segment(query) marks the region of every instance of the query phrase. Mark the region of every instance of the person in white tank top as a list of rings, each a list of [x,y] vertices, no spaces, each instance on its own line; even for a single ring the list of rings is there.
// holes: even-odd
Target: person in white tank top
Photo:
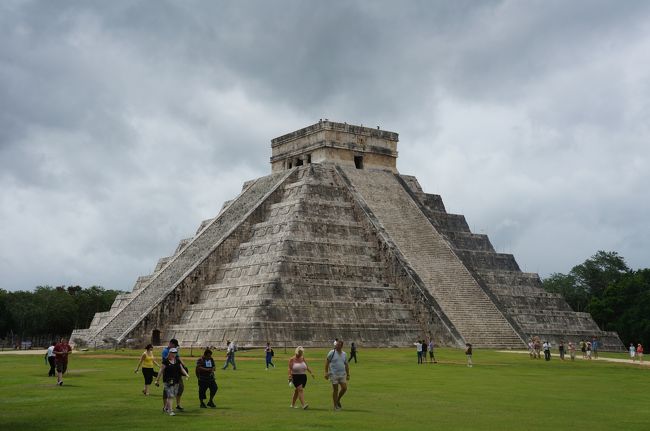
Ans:
[[[307,364],[304,357],[304,349],[302,346],[298,346],[295,351],[295,355],[289,360],[288,368],[289,378],[289,385],[295,388],[290,407],[295,408],[296,399],[299,399],[303,409],[308,409],[308,404],[305,403],[304,396],[304,389],[307,383],[307,377],[306,373],[308,372],[314,377],[313,373]]]

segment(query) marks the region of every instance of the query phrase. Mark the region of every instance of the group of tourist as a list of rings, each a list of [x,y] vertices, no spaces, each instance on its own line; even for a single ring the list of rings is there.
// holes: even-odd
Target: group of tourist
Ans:
[[[189,378],[189,370],[180,357],[179,344],[176,339],[172,339],[162,352],[162,361],[160,365],[154,360],[153,347],[150,343],[141,356],[135,371],[141,370],[144,380],[144,387],[142,392],[145,396],[149,395],[149,388],[155,376],[156,387],[163,381],[163,412],[171,416],[176,415],[176,411],[184,411],[181,401],[184,390],[183,378]],[[332,397],[334,410],[342,409],[341,399],[347,391],[347,382],[350,378],[347,355],[342,349],[343,341],[337,339],[332,350],[327,354],[325,369],[325,379],[330,381],[332,385]],[[195,370],[198,381],[199,408],[215,408],[214,398],[218,390],[214,372],[215,368],[215,363],[212,357],[212,350],[208,348],[197,361]],[[308,405],[304,398],[304,390],[307,384],[307,373],[315,377],[304,358],[304,348],[300,346],[295,350],[295,354],[289,361],[289,384],[294,390],[290,406],[295,409],[299,400],[301,409],[307,409]],[[236,346],[234,342],[229,340],[226,349],[226,361],[221,369],[225,369],[231,364],[236,371],[235,357]],[[269,342],[265,348],[266,364],[266,369],[275,367],[272,361],[274,354]],[[154,364],[160,368],[157,373],[154,369]],[[356,345],[354,351],[356,357]]]
[[[643,358],[644,350],[642,344],[638,343],[635,349],[634,343],[630,343],[629,348],[629,353],[631,361],[634,362],[638,359],[640,363],[643,363]]]
[[[551,357],[551,350],[552,346],[550,342],[546,340],[542,342],[539,336],[535,336],[528,341],[528,348],[530,359],[541,359],[541,352],[543,352],[546,361],[550,361]],[[582,353],[583,359],[590,360],[593,358],[598,360],[598,354],[600,346],[600,341],[594,336],[591,341],[585,340],[581,340],[578,345]],[[573,342],[569,342],[567,346],[565,346],[564,340],[560,340],[558,347],[559,356],[563,361],[568,350],[568,352],[571,360],[575,360],[576,354],[576,346]]]
[[[417,363],[422,364],[426,363],[427,353],[428,351],[429,355],[429,363],[437,363],[434,352],[434,344],[433,339],[430,339],[429,343],[427,344],[426,340],[417,340],[414,344],[416,348],[417,358]]]

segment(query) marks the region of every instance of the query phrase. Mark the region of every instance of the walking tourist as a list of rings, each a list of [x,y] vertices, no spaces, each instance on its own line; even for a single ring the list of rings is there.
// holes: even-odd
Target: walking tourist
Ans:
[[[422,347],[422,363],[426,363],[427,352],[428,348],[426,341],[426,339],[424,339],[421,341]]]
[[[467,362],[467,367],[473,367],[472,356],[472,346],[470,343],[466,343],[466,347],[465,351]]]
[[[66,338],[61,338],[59,342],[54,346],[53,351],[55,355],[55,366],[57,373],[57,385],[63,386],[63,375],[66,373],[68,365],[68,359],[69,355],[72,350],[71,346],[68,343]]]
[[[274,355],[274,351],[271,347],[269,342],[267,342],[265,350],[265,352],[266,370],[267,370],[269,369],[269,365],[274,368],[275,368],[274,363],[273,365],[272,359]]]
[[[55,342],[52,342],[50,346],[49,346],[45,355],[46,364],[49,364],[50,368],[48,374],[49,377],[52,377],[56,375],[55,362],[56,355],[55,355],[53,351],[56,344]]]
[[[576,348],[574,343],[570,341],[568,347],[571,360],[574,361],[576,356]]]
[[[196,370],[195,370],[198,381],[198,388],[200,404],[200,408],[206,408],[208,407],[215,408],[216,406],[213,401],[214,397],[218,390],[214,372],[215,366],[212,356],[212,352],[210,349],[206,349],[203,354],[203,356],[198,359],[196,363]],[[206,393],[208,389],[210,393],[207,405],[203,402],[206,398]]]
[[[587,359],[590,360],[592,359],[592,346],[591,342],[586,342],[586,349]]]
[[[144,387],[142,392],[145,396],[149,396],[149,388],[153,380],[154,376],[157,376],[157,374],[154,370],[154,364],[160,368],[160,365],[154,360],[153,349],[153,344],[148,344],[145,351],[143,353],[140,358],[140,360],[135,370],[135,374],[142,366],[142,372],[144,379]]]
[[[565,349],[564,342],[565,341],[561,340],[558,347],[560,358],[562,360],[564,360],[565,354]]]
[[[528,347],[529,355],[530,359],[534,359],[535,357],[534,344],[532,339],[530,339],[528,343]]]
[[[233,368],[233,370],[236,370],[235,356],[236,346],[234,341],[227,340],[227,344],[226,355],[226,360],[222,368],[224,370],[231,364]]]
[[[592,352],[594,359],[598,359],[598,351],[600,347],[600,343],[597,338],[597,337],[594,336],[592,339]]]
[[[533,339],[534,343],[534,355],[536,359],[541,359],[541,355],[542,345],[541,339],[539,337],[535,336]]]
[[[551,357],[551,353],[550,351],[551,345],[548,341],[544,341],[543,345],[543,349],[545,358],[546,361],[550,361]]]
[[[641,343],[638,343],[636,350],[636,358],[640,361],[638,362],[643,363],[643,356],[644,352],[643,347]]]
[[[308,405],[304,399],[304,389],[307,383],[307,377],[306,373],[309,372],[314,379],[314,374],[307,364],[304,357],[304,349],[302,346],[298,346],[295,350],[295,355],[288,361],[288,370],[290,386],[294,386],[294,391],[290,407],[295,408],[296,400],[299,400],[303,409],[307,409]]]
[[[356,365],[357,361],[357,348],[354,342],[351,343],[350,352],[350,356],[348,360],[349,364],[353,358]]]
[[[347,383],[350,378],[348,363],[346,359],[346,354],[342,349],[343,345],[343,341],[339,340],[335,348],[328,353],[325,366],[325,379],[329,379],[332,386],[332,396],[334,409],[339,410],[342,408],[341,399],[347,391]]]
[[[583,340],[581,340],[580,344],[580,348],[582,353],[583,359],[587,359],[587,355],[586,351],[587,343]]]
[[[180,356],[180,352],[178,340],[174,339],[171,339],[167,347],[162,350],[162,357],[163,361],[167,358],[169,353],[172,349],[175,350],[175,359],[180,365],[184,370],[187,376],[188,369],[183,362]],[[175,397],[176,399],[176,410],[181,412],[185,409],[181,405],[181,399],[184,392],[184,383],[182,379],[178,379],[178,386]],[[163,395],[163,402],[165,402],[164,393]]]
[[[179,384],[182,379],[182,376],[188,377],[188,374],[177,357],[177,348],[169,348],[166,359],[163,360],[158,377],[156,379],[155,385],[159,387],[159,381],[162,375],[164,386],[163,393],[164,405],[163,412],[167,413],[171,416],[175,415],[172,404],[174,398],[178,399]],[[177,409],[180,411],[185,410],[181,408],[177,405]]]
[[[629,351],[630,359],[634,362],[636,355],[636,350],[633,343],[631,342],[629,346]]]

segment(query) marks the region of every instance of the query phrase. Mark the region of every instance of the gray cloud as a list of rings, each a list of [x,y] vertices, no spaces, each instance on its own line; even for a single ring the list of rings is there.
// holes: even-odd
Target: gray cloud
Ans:
[[[243,182],[269,172],[270,139],[323,118],[382,127],[400,133],[400,171],[417,176],[427,191],[441,194],[449,210],[465,214],[474,231],[488,233],[499,251],[513,252],[523,269],[543,273],[564,272],[599,249],[619,251],[633,267],[648,267],[649,161],[650,32],[647,27],[650,5],[646,2],[419,2],[279,2],[135,1],[87,2],[5,1],[0,6],[0,268],[4,289],[27,289],[39,284],[96,284],[128,290],[138,276],[150,272],[159,257],[171,253],[180,239],[192,235],[201,220],[215,215],[224,201],[237,195]]]

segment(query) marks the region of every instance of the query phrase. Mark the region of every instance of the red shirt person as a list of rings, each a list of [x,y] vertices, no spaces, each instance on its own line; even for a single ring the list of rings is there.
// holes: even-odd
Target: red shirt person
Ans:
[[[63,384],[63,375],[67,370],[68,361],[68,357],[72,349],[68,343],[66,338],[61,338],[59,343],[55,345],[53,352],[55,355],[55,363],[57,374],[57,385],[62,386]]]

